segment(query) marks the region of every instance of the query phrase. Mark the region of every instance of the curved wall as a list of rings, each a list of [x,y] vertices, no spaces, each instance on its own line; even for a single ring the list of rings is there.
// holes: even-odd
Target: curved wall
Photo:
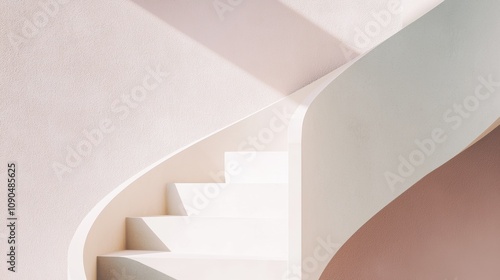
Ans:
[[[483,139],[424,178],[385,208],[353,235],[339,251],[328,265],[320,279],[355,279],[364,280],[413,279],[500,279],[500,218],[500,131],[499,127]]]
[[[68,279],[74,280],[83,279],[91,280],[96,278],[96,256],[126,249],[125,244],[125,217],[171,214],[168,212],[166,184],[176,182],[224,182],[224,152],[229,151],[282,151],[287,149],[287,129],[290,119],[297,107],[310,92],[322,90],[337,70],[273,104],[176,152],[171,154],[140,172],[116,188],[95,206],[80,224],[72,240],[68,253]]]
[[[337,41],[315,24],[308,23],[308,33],[285,29],[295,47],[272,40],[282,35],[272,27],[264,32],[257,28],[263,21],[259,16],[269,12],[265,5],[276,6],[273,1],[262,1],[262,10],[248,9],[250,5],[243,4],[221,22],[212,3],[258,2],[254,1],[156,1],[175,3],[192,3],[196,15],[176,12],[174,16],[184,18],[198,31],[210,20],[216,24],[206,34],[218,33],[221,29],[230,29],[240,38],[256,38],[274,45],[273,52],[280,55],[281,50],[295,50],[280,65],[272,55],[264,57],[249,45],[235,46],[229,37],[222,36],[214,42],[230,49],[231,55],[222,56],[193,38],[193,34],[184,33],[127,0],[99,1],[44,0],[40,1],[0,1],[0,64],[4,67],[0,74],[0,130],[2,134],[0,145],[2,163],[13,160],[18,163],[23,187],[17,190],[22,200],[19,215],[24,221],[18,230],[23,242],[18,251],[21,268],[15,277],[0,265],[0,278],[17,277],[21,279],[66,279],[68,245],[79,223],[97,203],[124,181],[166,155],[265,107],[292,92],[281,92],[268,85],[279,83],[281,89],[295,89],[333,68],[341,61],[320,61],[323,67],[314,68],[314,62],[323,59],[305,45],[324,50],[331,59],[341,50],[331,45]],[[306,23],[322,17],[342,22],[347,31],[370,20],[371,9],[356,10],[355,22],[351,13],[347,18],[343,9],[309,9],[307,19],[287,8],[269,19],[286,28],[286,22]],[[74,153],[67,151],[87,142],[86,132],[93,131],[110,118],[115,128],[77,162],[64,171],[55,172],[54,164],[67,164]],[[150,78],[149,71],[157,68],[171,74],[144,97],[138,87]],[[238,62],[249,57],[255,66],[243,68]],[[257,66],[266,74],[271,69],[279,71],[270,75],[253,75]],[[372,0],[371,8],[385,6],[385,0]],[[300,34],[313,41],[330,42],[327,46],[304,41]],[[328,4],[331,0],[322,0],[309,4],[315,8],[319,2]],[[341,7],[350,6],[351,1],[338,1]],[[395,31],[401,22],[398,18],[390,29]],[[1,180],[6,180],[6,168],[0,171]],[[321,26],[337,27],[328,21]],[[39,257],[49,251],[51,257]],[[281,73],[292,73],[294,78]],[[0,217],[6,218],[3,210]]]
[[[291,270],[301,271],[304,278],[318,279],[329,260],[343,243],[374,215],[421,178],[459,153],[478,137],[500,117],[500,57],[498,53],[500,42],[493,34],[499,34],[500,28],[496,13],[500,7],[500,2],[486,1],[479,3],[458,0],[446,2],[378,47],[355,63],[322,92],[307,109],[303,123],[301,144],[297,146],[292,142],[291,161],[299,161],[302,172],[290,181],[301,183],[292,190],[291,204],[300,200],[302,207],[297,215],[291,216],[300,235],[291,241],[301,245],[300,260],[292,259]],[[329,258],[318,253],[325,240]]]

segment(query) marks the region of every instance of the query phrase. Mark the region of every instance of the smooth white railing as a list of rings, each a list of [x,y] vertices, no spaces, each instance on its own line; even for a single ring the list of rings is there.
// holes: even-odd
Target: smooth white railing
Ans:
[[[299,107],[289,127],[290,177],[290,220],[291,227],[290,250],[291,254],[289,279],[318,279],[336,252],[358,229],[383,208],[420,179],[459,153],[500,118],[500,42],[490,36],[500,32],[495,13],[500,8],[500,4],[459,1],[447,1],[355,62],[322,91],[313,92]]]

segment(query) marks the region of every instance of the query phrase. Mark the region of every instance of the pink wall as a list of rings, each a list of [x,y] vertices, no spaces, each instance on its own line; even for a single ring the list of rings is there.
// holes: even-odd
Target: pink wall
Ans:
[[[424,178],[385,208],[359,230],[339,251],[326,268],[321,279],[329,279],[410,280],[461,280],[470,279],[487,280],[500,279],[500,126],[483,139],[447,163]]]

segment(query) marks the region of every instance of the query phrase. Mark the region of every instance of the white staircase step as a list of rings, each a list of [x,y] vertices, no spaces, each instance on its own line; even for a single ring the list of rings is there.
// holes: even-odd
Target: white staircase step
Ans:
[[[231,218],[209,217],[166,216],[127,218],[127,248],[133,250],[148,250],[167,251],[179,253],[239,255],[254,256],[270,256],[281,257],[287,255],[288,247],[288,226],[287,219],[261,218]]]
[[[288,191],[287,184],[253,184],[231,183],[176,183],[168,185],[167,194],[167,211],[168,215],[195,216],[228,217],[247,217],[287,218],[288,205]]]
[[[288,183],[288,152],[225,152],[225,174],[227,183]]]
[[[181,280],[269,280],[284,279],[281,277],[286,273],[287,263],[286,259],[276,258],[265,258],[237,256],[201,255],[183,254],[168,252],[134,251],[123,251],[97,257],[97,280],[124,279],[170,280],[174,279]]]

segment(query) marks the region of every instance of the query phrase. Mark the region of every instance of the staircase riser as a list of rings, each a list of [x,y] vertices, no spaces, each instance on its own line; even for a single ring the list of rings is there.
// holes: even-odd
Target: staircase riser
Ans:
[[[169,185],[167,193],[167,213],[170,215],[180,215],[214,217],[232,217],[275,218],[286,218],[288,206],[288,190],[286,184],[213,184],[175,184]]]
[[[178,279],[181,280],[254,280],[272,280],[283,279],[287,266],[287,261],[253,260],[230,260],[184,259],[134,259],[119,257],[98,257],[98,261],[97,280],[124,279],[170,280]]]
[[[249,219],[207,218],[202,217],[196,218],[188,218],[163,216],[150,218],[127,218],[127,250],[160,250],[183,253],[240,255],[253,256],[285,256],[287,252],[287,233],[288,225],[285,219]],[[142,238],[148,233],[149,238]],[[151,236],[158,236],[152,239]]]

